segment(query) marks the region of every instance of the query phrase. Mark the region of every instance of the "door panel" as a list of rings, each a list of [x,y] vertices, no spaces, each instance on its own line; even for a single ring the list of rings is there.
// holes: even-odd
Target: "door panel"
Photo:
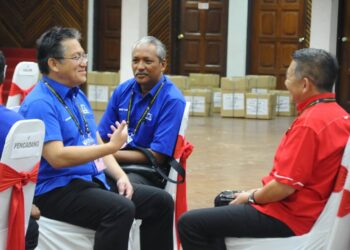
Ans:
[[[340,5],[339,26],[340,28],[338,34],[339,34],[338,41],[339,41],[338,46],[339,50],[338,51],[338,56],[340,68],[339,80],[337,83],[336,87],[337,101],[350,113],[350,3],[348,0],[340,1]]]
[[[94,38],[95,48],[94,50],[96,59],[93,68],[100,71],[118,71],[120,68],[120,52],[121,30],[121,0],[101,0],[95,2],[97,14],[96,12],[95,34]]]
[[[178,43],[179,48],[178,52],[179,64],[179,74],[187,75],[188,73],[201,72],[216,73],[222,75],[226,75],[226,63],[227,20],[228,0],[220,0],[196,1],[182,0],[180,6],[181,12],[180,19],[179,38]]]
[[[275,75],[277,78],[277,89],[285,89],[284,82],[286,70],[291,60],[291,55],[294,50],[308,46],[308,37],[304,37],[309,33],[305,24],[305,0],[255,0],[250,3],[252,3],[252,10],[250,18],[252,21],[251,25],[250,54],[248,65],[248,74],[264,74]],[[300,37],[304,38],[299,42]]]

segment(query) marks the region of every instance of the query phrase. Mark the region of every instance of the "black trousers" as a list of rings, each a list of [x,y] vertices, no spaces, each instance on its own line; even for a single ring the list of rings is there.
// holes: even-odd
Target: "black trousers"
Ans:
[[[172,198],[168,193],[160,189],[143,185],[133,184],[134,190],[132,201],[118,194],[115,182],[109,179],[111,190],[105,190],[101,184],[97,182],[90,182],[78,179],[74,179],[71,183],[64,187],[53,190],[40,196],[35,197],[35,203],[39,208],[43,216],[57,220],[96,230],[94,249],[99,250],[127,250],[128,246],[129,232],[134,219],[142,219],[142,224],[140,228],[140,240],[142,250],[169,250],[173,249],[173,238],[172,234],[173,224],[173,214],[174,206]]]
[[[34,218],[30,217],[26,233],[25,238],[25,250],[33,250],[37,247],[39,234],[39,229],[38,224]]]
[[[217,250],[226,249],[224,242],[224,237],[252,237],[256,238],[277,237],[285,237],[294,236],[294,233],[283,223],[276,219],[261,213],[251,206],[247,204],[243,204],[239,205],[230,205],[219,207],[200,209],[190,211],[181,216],[178,222],[178,228],[183,250]]]

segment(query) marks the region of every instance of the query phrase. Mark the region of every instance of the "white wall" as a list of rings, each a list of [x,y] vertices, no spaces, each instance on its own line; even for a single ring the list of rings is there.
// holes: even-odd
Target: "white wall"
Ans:
[[[248,0],[230,0],[229,3],[228,33],[227,48],[227,65],[226,76],[241,76],[246,74],[246,56],[247,36],[248,14]]]
[[[122,9],[121,32],[121,47],[120,70],[120,81],[122,82],[134,76],[131,67],[131,49],[134,42],[143,36],[147,35],[148,25],[148,0],[122,0]]]
[[[93,62],[93,53],[94,53],[93,49],[93,45],[94,39],[93,40],[94,35],[93,31],[94,25],[94,0],[88,0],[88,11],[87,30],[87,48],[85,48],[87,53],[88,53],[88,71],[90,71],[92,70]]]
[[[338,9],[339,4],[338,0],[313,0],[312,3],[311,31],[310,38],[310,47],[323,49],[330,52],[334,55],[336,54],[337,36]]]

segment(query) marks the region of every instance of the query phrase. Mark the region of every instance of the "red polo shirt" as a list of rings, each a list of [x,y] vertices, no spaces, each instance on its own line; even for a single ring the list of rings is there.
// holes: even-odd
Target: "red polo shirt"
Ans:
[[[298,105],[299,116],[295,120],[282,139],[278,147],[275,155],[273,167],[269,175],[261,179],[264,185],[273,179],[277,181],[291,186],[297,190],[294,193],[283,200],[262,205],[253,205],[256,209],[263,213],[278,219],[286,224],[297,235],[308,233],[322,211],[332,191],[335,180],[340,164],[344,149],[350,134],[350,118],[348,113],[344,110],[335,102],[321,102],[314,104],[315,100],[327,98],[334,98],[334,94],[330,93],[325,93],[313,97]]]

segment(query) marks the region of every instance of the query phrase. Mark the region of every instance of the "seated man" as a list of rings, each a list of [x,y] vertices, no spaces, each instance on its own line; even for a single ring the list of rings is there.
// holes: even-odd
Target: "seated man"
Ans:
[[[1,119],[0,128],[0,158],[1,158],[2,153],[7,135],[13,124],[18,121],[24,118],[19,114],[6,108],[0,104],[0,115]],[[25,240],[26,250],[35,249],[38,243],[38,236],[39,234],[38,229],[38,225],[36,221],[40,216],[40,211],[33,205],[31,212],[31,216],[29,221]],[[0,87],[4,79],[5,71],[5,58],[1,50],[0,52]]]
[[[111,137],[108,143],[103,144],[97,132],[93,113],[85,95],[78,87],[86,81],[87,57],[80,43],[80,34],[76,29],[60,27],[53,27],[43,34],[37,42],[37,60],[43,77],[23,102],[19,112],[23,114],[25,118],[36,118],[44,121],[46,129],[43,151],[35,193],[35,203],[39,208],[43,216],[53,219],[96,230],[95,236],[94,249],[106,250],[110,249],[127,250],[129,233],[134,218],[142,219],[140,242],[142,250],[161,250],[172,249],[173,200],[169,194],[157,188],[135,184],[131,185],[128,178],[111,154],[115,152],[125,143],[127,136],[127,125],[124,121],[112,128]],[[107,179],[104,170],[109,174]]]
[[[308,233],[322,211],[331,193],[340,165],[344,149],[350,134],[350,123],[349,114],[336,103],[332,88],[336,78],[338,67],[336,60],[327,52],[322,50],[308,48],[295,51],[292,56],[292,61],[287,71],[285,84],[296,102],[299,115],[285,134],[276,152],[271,173],[262,179],[263,187],[246,192],[238,193],[230,204],[226,206],[189,211],[181,217],[178,223],[180,236],[184,250],[196,250],[225,249],[223,237],[254,237],[258,238],[271,237],[286,237]]]
[[[134,44],[132,52],[132,68],[135,77],[119,85],[115,90],[99,125],[99,133],[104,141],[109,141],[108,135],[111,131],[110,126],[117,121],[127,120],[128,126],[128,145],[123,149],[113,153],[118,162],[122,164],[147,164],[148,160],[145,155],[135,149],[135,147],[141,147],[149,149],[159,164],[163,163],[170,157],[172,157],[181,123],[182,117],[186,103],[184,97],[174,84],[163,74],[166,67],[166,50],[164,44],[154,37],[148,36],[142,38]],[[165,183],[134,173],[128,173],[129,178],[132,183],[138,183],[161,187],[163,187]]]

